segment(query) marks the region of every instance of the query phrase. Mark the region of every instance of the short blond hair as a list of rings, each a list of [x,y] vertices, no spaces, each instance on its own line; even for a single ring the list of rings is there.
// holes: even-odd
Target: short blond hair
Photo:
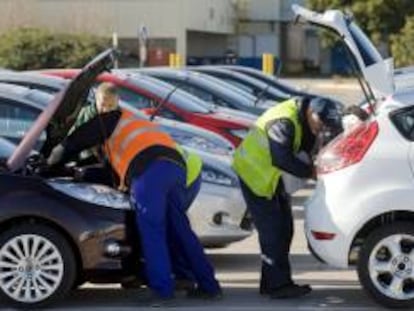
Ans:
[[[119,95],[118,97],[117,87],[112,83],[106,82],[102,82],[98,87],[96,91],[96,106],[99,113],[107,112],[118,109],[118,103]]]
[[[118,95],[117,88],[115,84],[108,82],[102,82],[98,87],[96,91],[96,94],[103,95]]]

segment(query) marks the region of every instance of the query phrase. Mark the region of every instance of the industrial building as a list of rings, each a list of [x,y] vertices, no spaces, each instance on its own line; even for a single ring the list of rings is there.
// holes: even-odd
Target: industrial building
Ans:
[[[109,37],[115,33],[120,47],[133,58],[139,59],[144,53],[147,65],[167,65],[170,52],[180,54],[183,63],[208,63],[221,62],[229,58],[236,58],[239,62],[253,66],[260,66],[262,53],[272,53],[277,61],[281,59],[286,72],[300,72],[307,68],[320,68],[322,56],[318,39],[314,32],[302,27],[291,25],[290,20],[291,15],[290,6],[293,2],[303,4],[305,0],[2,0],[3,13],[5,17],[0,23],[0,30],[18,26],[30,26],[46,28],[64,32],[83,32]],[[140,39],[147,38],[145,43],[146,49],[140,53]]]

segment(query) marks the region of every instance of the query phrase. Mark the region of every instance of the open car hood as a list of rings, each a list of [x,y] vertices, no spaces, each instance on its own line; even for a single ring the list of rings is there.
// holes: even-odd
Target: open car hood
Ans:
[[[78,114],[86,100],[90,89],[98,75],[104,71],[111,69],[114,61],[115,51],[110,49],[101,53],[88,63],[66,87],[54,97],[47,107],[39,116],[8,160],[7,164],[10,171],[16,171],[22,166],[26,158],[30,153],[40,136],[42,131],[46,129],[47,137],[46,141],[42,148],[41,152],[44,156],[48,156],[53,148],[63,140],[76,120]]]
[[[296,21],[303,21],[334,32],[343,39],[361,72],[362,76],[370,86],[376,97],[384,97],[394,93],[393,66],[393,59],[384,60],[373,44],[364,33],[351,18],[345,15],[340,10],[328,10],[323,13],[318,13],[307,9],[293,3],[292,8]]]

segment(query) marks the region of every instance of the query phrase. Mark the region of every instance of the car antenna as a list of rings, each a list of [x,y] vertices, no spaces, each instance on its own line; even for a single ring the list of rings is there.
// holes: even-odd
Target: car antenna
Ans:
[[[260,92],[257,96],[254,102],[254,107],[256,107],[259,101],[263,98],[264,94],[268,91],[271,86],[271,85],[269,82]]]
[[[166,103],[176,91],[180,88],[182,83],[177,83],[174,87],[164,98],[161,102],[154,110],[151,115],[149,120],[152,122],[155,118],[158,113]],[[184,82],[188,80],[188,77],[185,77]]]

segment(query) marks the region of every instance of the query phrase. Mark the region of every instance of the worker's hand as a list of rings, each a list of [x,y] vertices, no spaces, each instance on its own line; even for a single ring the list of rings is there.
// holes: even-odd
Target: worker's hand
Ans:
[[[47,170],[47,166],[46,159],[40,154],[32,154],[27,158],[26,163],[26,171],[28,175],[39,175],[43,173],[43,172]]]
[[[62,160],[65,150],[64,146],[62,144],[58,144],[58,145],[54,147],[49,156],[45,161],[48,166],[54,166],[56,165]]]

